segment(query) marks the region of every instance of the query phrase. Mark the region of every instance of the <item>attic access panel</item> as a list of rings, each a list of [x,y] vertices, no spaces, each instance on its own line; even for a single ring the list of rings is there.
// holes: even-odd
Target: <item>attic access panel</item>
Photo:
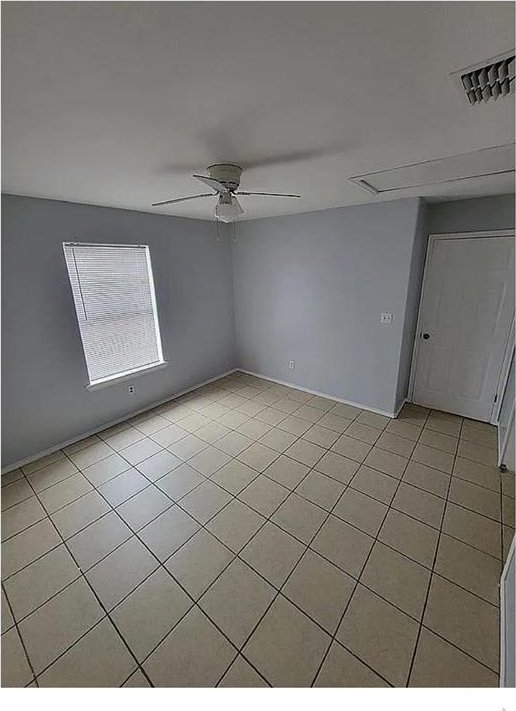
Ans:
[[[365,190],[376,195],[383,193],[426,187],[438,184],[442,184],[513,173],[515,168],[514,143],[504,144],[467,153],[435,159],[352,177],[349,179]]]

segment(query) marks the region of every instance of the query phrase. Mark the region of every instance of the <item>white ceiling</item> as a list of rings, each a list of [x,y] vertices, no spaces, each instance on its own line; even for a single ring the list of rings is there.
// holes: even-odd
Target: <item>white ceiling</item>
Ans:
[[[505,51],[514,46],[514,8],[509,2],[2,2],[3,68],[3,188],[5,192],[210,219],[215,205],[211,198],[153,210],[151,201],[205,192],[205,187],[190,176],[214,162],[236,162],[244,167],[241,189],[302,193],[302,200],[242,198],[246,219],[377,201],[391,196],[374,197],[348,180],[351,176],[512,142],[514,121],[513,97],[470,108],[459,95],[448,73]],[[513,192],[513,178],[505,176],[437,186],[419,193],[434,199]],[[392,194],[396,198],[419,194],[409,190]]]

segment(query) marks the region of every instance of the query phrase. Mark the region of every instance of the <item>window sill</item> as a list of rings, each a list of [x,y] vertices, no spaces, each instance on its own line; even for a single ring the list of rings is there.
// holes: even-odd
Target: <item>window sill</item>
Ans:
[[[162,369],[168,366],[168,361],[164,361],[159,363],[145,366],[123,374],[114,376],[100,381],[96,381],[85,386],[88,391],[95,391],[111,385],[118,384],[121,382],[133,379],[138,376]]]

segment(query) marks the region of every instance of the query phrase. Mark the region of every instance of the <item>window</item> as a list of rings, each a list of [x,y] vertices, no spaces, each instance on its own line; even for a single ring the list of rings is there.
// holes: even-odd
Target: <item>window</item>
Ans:
[[[161,344],[149,248],[145,246],[63,243],[64,250],[91,387],[164,363]]]

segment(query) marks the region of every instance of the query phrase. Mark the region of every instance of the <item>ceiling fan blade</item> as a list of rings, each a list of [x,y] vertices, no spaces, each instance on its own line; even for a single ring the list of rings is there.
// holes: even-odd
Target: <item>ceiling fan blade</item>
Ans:
[[[347,147],[337,142],[333,142],[325,146],[318,146],[303,150],[293,151],[266,156],[254,160],[251,158],[247,161],[242,157],[242,167],[246,170],[281,165],[300,163],[311,160],[339,156],[343,154]]]
[[[254,196],[252,195],[265,196],[285,197],[290,198],[301,198],[301,195],[293,194],[282,194],[278,193],[260,192],[237,191],[233,194],[237,195]]]
[[[266,156],[260,159],[253,159],[252,156],[247,160],[244,154],[238,161],[246,171],[259,168],[290,165],[315,159],[334,158],[341,158],[344,154],[347,147],[340,144],[334,144],[329,146],[281,154]],[[177,175],[192,174],[200,165],[215,161],[218,156],[226,156],[237,155],[241,152],[234,146],[227,146],[224,141],[220,146],[218,141],[210,142],[208,148],[207,157],[194,163],[165,163],[156,170],[156,174],[165,175],[172,174]]]
[[[194,177],[210,187],[217,192],[225,191],[226,189],[224,185],[215,179],[210,177],[197,175],[192,175]]]
[[[206,194],[201,194],[180,198],[167,200],[156,202],[151,204],[152,207],[158,206],[177,203],[194,199],[208,197],[212,197],[215,195],[212,193],[204,193]]]

